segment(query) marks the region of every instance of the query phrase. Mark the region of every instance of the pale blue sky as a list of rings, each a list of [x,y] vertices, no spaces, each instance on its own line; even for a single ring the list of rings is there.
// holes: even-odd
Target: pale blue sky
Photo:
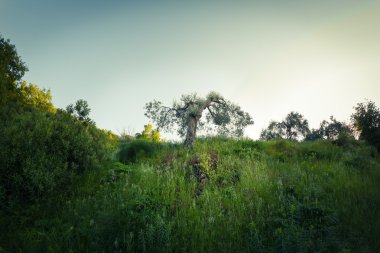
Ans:
[[[340,120],[348,120],[353,106],[367,97],[380,106],[380,1],[333,1],[146,1],[84,1],[0,0],[0,33],[16,45],[18,52],[30,69],[23,79],[52,90],[54,104],[60,108],[81,98],[88,101],[92,110],[91,115],[99,127],[109,129],[117,133],[125,127],[140,131],[148,121],[143,114],[143,105],[154,98],[169,104],[182,94],[194,92],[201,94],[214,90],[240,105],[254,117],[255,125],[246,130],[247,137],[258,138],[261,128],[267,126],[270,120],[281,120],[290,110],[298,111],[308,119],[312,127],[317,127],[320,121],[334,115]]]

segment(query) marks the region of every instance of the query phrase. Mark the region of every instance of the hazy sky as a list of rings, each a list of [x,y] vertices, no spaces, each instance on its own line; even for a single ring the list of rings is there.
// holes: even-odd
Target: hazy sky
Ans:
[[[157,99],[169,105],[182,94],[196,92],[202,95],[214,90],[240,105],[254,117],[255,125],[246,130],[247,137],[258,138],[261,129],[267,126],[270,120],[281,120],[291,111],[300,112],[309,120],[311,127],[318,127],[320,121],[333,115],[340,120],[348,120],[355,104],[368,98],[380,106],[380,1],[354,0],[285,1],[147,1],[45,0],[0,0],[0,33],[16,45],[19,54],[30,68],[24,79],[41,87],[51,89],[55,106],[63,108],[81,98],[88,101],[92,110],[90,115],[99,127],[109,129],[117,133],[125,127],[140,132],[148,120],[143,114],[143,107],[146,102]]]

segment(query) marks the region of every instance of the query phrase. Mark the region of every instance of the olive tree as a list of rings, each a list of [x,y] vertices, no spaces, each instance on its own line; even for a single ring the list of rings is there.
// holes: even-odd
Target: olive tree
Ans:
[[[250,115],[242,110],[239,106],[227,100],[215,92],[210,92],[205,98],[199,97],[197,94],[183,95],[179,101],[175,101],[171,107],[165,106],[159,101],[154,100],[145,105],[145,115],[153,121],[159,130],[171,131],[175,128],[181,137],[185,137],[184,145],[187,147],[192,147],[198,130],[203,129],[209,132],[216,132],[221,135],[239,137],[243,135],[245,127],[254,123]]]

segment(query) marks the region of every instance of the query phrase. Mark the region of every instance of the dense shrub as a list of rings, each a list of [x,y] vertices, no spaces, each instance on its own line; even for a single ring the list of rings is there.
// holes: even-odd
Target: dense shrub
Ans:
[[[109,156],[112,145],[107,135],[92,124],[83,123],[62,111],[55,113],[45,112],[32,108],[22,113],[10,114],[0,127],[0,192],[1,206],[28,202],[61,187],[74,176],[96,167],[103,163]]]
[[[106,132],[96,128],[94,124],[87,117],[90,110],[85,100],[79,100],[75,108],[80,114],[72,116],[67,112],[55,108],[52,103],[50,90],[40,89],[38,86],[21,81],[27,67],[18,55],[14,46],[0,36],[0,167],[0,208],[12,206],[38,199],[55,190],[60,189],[75,176],[102,164],[109,156],[112,145],[113,136]]]
[[[155,153],[156,155],[157,151],[161,149],[164,145],[156,142],[152,142],[145,140],[137,140],[125,143],[120,146],[119,157],[119,161],[126,164],[129,163],[133,163],[145,158],[152,157]]]
[[[377,149],[380,153],[380,127],[377,127],[377,128],[370,131],[369,131],[367,140],[369,144],[370,144],[377,148]]]

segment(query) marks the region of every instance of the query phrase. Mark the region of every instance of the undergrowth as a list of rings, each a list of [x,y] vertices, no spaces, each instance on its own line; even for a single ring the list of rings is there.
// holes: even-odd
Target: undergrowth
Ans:
[[[173,144],[128,143],[120,149],[119,158],[102,169],[88,172],[64,195],[57,194],[42,202],[33,204],[29,208],[10,213],[3,213],[0,217],[1,232],[0,251],[19,252],[380,252],[380,219],[380,161],[376,150],[360,142],[334,143],[330,141],[320,141],[300,143],[281,140],[264,142],[248,140],[236,140],[220,138],[205,138],[197,141],[192,151]]]

